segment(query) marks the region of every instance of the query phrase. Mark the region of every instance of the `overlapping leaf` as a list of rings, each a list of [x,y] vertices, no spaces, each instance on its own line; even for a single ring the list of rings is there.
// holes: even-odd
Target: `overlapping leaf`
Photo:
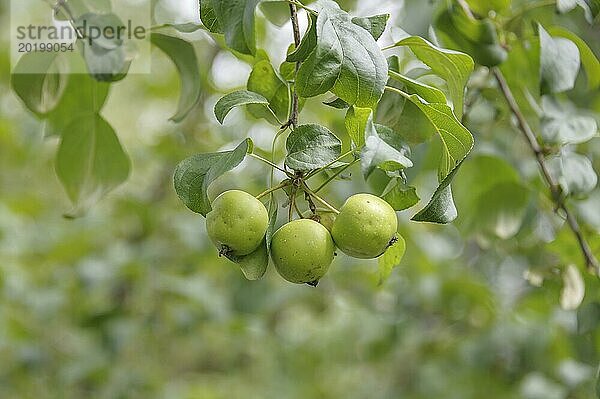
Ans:
[[[215,153],[207,153],[197,154],[186,159],[179,164],[176,168],[174,176],[174,187],[179,197],[186,206],[191,210],[204,216],[212,209],[207,191],[210,185],[215,179],[239,165],[252,148],[252,140],[246,139],[232,151],[228,151]]]
[[[387,62],[373,37],[364,29],[354,24],[348,14],[339,8],[337,4],[331,1],[327,0],[320,11],[316,22],[317,38],[316,47],[300,69],[297,79],[297,89],[300,96],[305,97],[311,97],[325,93],[330,90],[340,98],[349,104],[367,108],[372,107],[377,103],[383,93],[384,87],[387,80]]]
[[[289,136],[286,143],[287,155],[285,162],[286,166],[297,171],[307,171],[317,169],[326,166],[336,159],[341,155],[341,141],[329,130],[323,126],[314,124],[298,126]]]

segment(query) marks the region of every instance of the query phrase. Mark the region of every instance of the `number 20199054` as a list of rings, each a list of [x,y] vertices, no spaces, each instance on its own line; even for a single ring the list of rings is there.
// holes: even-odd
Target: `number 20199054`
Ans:
[[[43,52],[70,52],[74,51],[74,45],[65,43],[18,43],[18,53]]]

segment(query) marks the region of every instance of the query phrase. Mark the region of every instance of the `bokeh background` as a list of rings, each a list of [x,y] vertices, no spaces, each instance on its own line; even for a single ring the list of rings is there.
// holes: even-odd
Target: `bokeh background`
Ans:
[[[247,282],[236,266],[219,258],[206,237],[203,217],[190,212],[178,201],[171,183],[175,164],[193,153],[229,149],[249,135],[259,149],[268,150],[275,132],[270,125],[252,119],[240,109],[231,114],[222,128],[211,111],[220,96],[244,85],[251,67],[221,49],[203,31],[184,36],[195,42],[203,80],[202,100],[194,113],[181,124],[168,123],[177,103],[179,82],[174,66],[159,52],[152,53],[152,75],[133,75],[114,85],[104,115],[115,128],[133,163],[129,180],[74,221],[63,217],[72,207],[53,170],[58,139],[43,139],[41,123],[28,113],[9,88],[10,64],[6,34],[1,37],[0,67],[0,398],[171,398],[204,399],[238,398],[573,399],[593,399],[600,347],[600,283],[582,271],[567,288],[561,272],[570,265],[583,266],[574,241],[555,216],[526,147],[511,127],[503,103],[491,93],[473,99],[467,124],[477,138],[475,152],[456,180],[455,190],[460,216],[455,225],[439,226],[408,222],[414,209],[399,215],[408,247],[406,257],[385,284],[378,286],[377,263],[339,256],[317,289],[285,283],[271,267],[263,281]],[[425,36],[439,2],[400,1],[344,1],[342,6],[356,14],[393,13],[391,35],[404,31]],[[472,203],[477,178],[508,167],[528,189],[528,199],[489,221],[485,210],[498,204]],[[231,187],[258,193],[266,187],[268,170],[254,160],[247,160],[212,186],[213,195]],[[579,11],[560,17],[551,7],[537,10],[536,19],[565,25],[585,37],[600,56],[600,32],[587,24]],[[259,21],[260,42],[277,65],[292,39],[289,25],[280,29]],[[435,153],[420,145],[413,154],[421,177],[413,181],[425,202],[435,186]],[[577,207],[596,253],[600,248],[600,190],[596,190]],[[187,22],[196,18],[195,1],[160,0],[155,5],[156,22]],[[358,169],[353,171],[351,181],[335,182],[326,195],[338,206],[353,191],[381,192],[381,181],[364,182]],[[303,121],[319,121],[344,138],[343,111],[321,108],[311,99],[302,116]],[[582,82],[569,96],[598,120],[600,94],[587,92]],[[595,139],[581,149],[600,171],[600,140]],[[568,301],[582,285],[586,288],[584,301],[578,308]],[[8,3],[0,3],[0,23],[8,25]],[[31,12],[50,12],[40,0]],[[485,70],[474,77],[485,81]]]

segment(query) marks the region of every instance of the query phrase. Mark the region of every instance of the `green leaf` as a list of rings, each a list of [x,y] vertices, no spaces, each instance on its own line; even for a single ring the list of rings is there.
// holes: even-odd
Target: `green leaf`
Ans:
[[[200,12],[200,18],[204,26],[212,33],[223,33],[222,29],[217,18],[213,4],[212,4],[214,0],[199,0]]]
[[[477,199],[476,208],[467,210],[472,213],[469,220],[472,224],[468,227],[473,231],[483,231],[490,232],[502,239],[507,239],[513,237],[520,229],[524,219],[527,205],[529,201],[530,191],[519,182],[504,182],[495,185],[481,195]]]
[[[430,103],[438,103],[447,104],[447,100],[445,94],[440,90],[434,87],[407,77],[394,71],[390,71],[390,78],[400,83],[404,86],[404,91],[410,94],[417,94],[426,101]]]
[[[67,67],[63,60],[57,57],[57,53],[53,52],[32,52],[23,55],[15,67],[11,76],[11,85],[15,93],[23,102],[30,111],[39,115],[43,115],[48,113],[57,107],[66,88],[68,80]],[[45,71],[42,73],[37,73],[41,71]]]
[[[291,62],[302,62],[306,60],[314,50],[317,44],[317,16],[310,14],[310,24],[308,29],[301,41],[301,42],[297,49],[287,55],[286,61]]]
[[[263,14],[268,21],[280,27],[282,27],[290,21],[290,12],[289,3],[281,0],[263,0],[260,4],[260,8]]]
[[[181,91],[179,103],[176,114],[169,119],[175,122],[181,122],[194,108],[199,103],[201,92],[201,81],[196,53],[192,44],[179,38],[158,33],[152,33],[151,38],[152,43],[164,52],[174,63],[179,73],[181,81]]]
[[[474,140],[471,134],[461,123],[453,113],[450,107],[444,104],[434,103],[432,104],[428,103],[416,95],[410,95],[408,99],[421,110],[435,128],[442,142],[442,156],[439,168],[438,176],[440,181],[444,180],[461,163],[471,150],[474,144]]]
[[[439,223],[445,224],[454,220],[457,216],[457,211],[454,204],[450,185],[460,166],[474,145],[474,140],[471,134],[460,122],[449,107],[444,104],[429,104],[416,95],[411,95],[407,98],[422,111],[436,129],[442,144],[442,155],[438,173],[440,183],[428,205],[413,217],[415,221]]]
[[[504,62],[508,55],[506,50],[501,46],[499,41],[495,23],[489,19],[473,19],[465,13],[461,7],[454,7],[443,12],[436,20],[436,25],[438,37],[443,44],[447,47],[456,50],[463,51],[471,55],[478,64],[490,67],[498,65]]]
[[[240,164],[252,147],[252,143],[250,139],[246,139],[233,150],[229,151],[214,153],[207,153],[197,154],[186,159],[179,164],[176,168],[174,176],[174,186],[178,196],[185,205],[191,210],[204,216],[212,209],[207,191],[211,183],[223,174],[231,170]]]
[[[433,195],[429,203],[410,220],[421,222],[428,222],[442,224],[447,224],[455,220],[458,214],[453,198],[451,187],[450,185],[459,169],[461,162],[450,174],[443,179]]]
[[[337,4],[328,0],[323,5],[317,19],[317,44],[315,49],[301,67],[297,77],[297,86],[298,94],[303,97],[311,97],[322,94],[330,90],[337,96],[351,105],[367,108],[373,107],[381,98],[387,78],[387,61],[372,36],[366,31],[353,23],[348,14],[339,8]]]
[[[392,272],[395,267],[399,265],[406,251],[406,243],[403,237],[399,234],[397,234],[397,242],[387,249],[383,255],[378,259],[379,277],[379,285],[382,285],[388,279]]]
[[[487,16],[491,10],[497,13],[504,11],[511,6],[511,0],[466,0],[468,4],[472,11],[479,15],[483,16]]]
[[[361,148],[365,143],[365,133],[368,121],[372,114],[372,110],[368,108],[359,108],[352,106],[348,110],[345,117],[345,126],[348,134],[357,148]]]
[[[288,85],[283,80],[276,72],[268,60],[261,60],[254,65],[247,84],[247,89],[252,92],[257,93],[261,95],[268,100],[270,110],[263,105],[249,105],[248,110],[255,118],[264,118],[277,126],[281,126],[281,121],[286,119],[290,104],[290,93]],[[273,112],[277,117],[277,119],[273,118]]]
[[[561,187],[564,194],[577,197],[587,195],[596,188],[598,181],[598,177],[594,169],[591,161],[585,156],[575,153],[564,153],[559,156],[549,159],[547,163],[551,174]]]
[[[368,31],[372,36],[376,40],[378,40],[384,32],[386,28],[390,15],[388,14],[382,14],[374,16],[366,17],[358,17],[352,18],[352,22],[357,25]]]
[[[548,28],[548,33],[553,36],[565,38],[572,41],[578,47],[581,59],[581,62],[586,72],[589,90],[594,90],[600,87],[600,62],[586,42],[574,33],[560,26],[555,26]]]
[[[86,63],[88,71],[95,79],[101,82],[115,82],[124,79],[127,75],[130,66],[135,54],[134,50],[129,51],[123,46],[112,49],[106,49],[95,44],[90,44],[86,41],[83,46],[83,53]]]
[[[454,108],[454,112],[458,118],[462,118],[465,86],[474,67],[473,60],[466,54],[451,50],[444,49],[437,47],[420,37],[413,36],[402,40],[395,45],[398,46],[406,46],[410,48],[415,55],[435,73],[447,82],[450,95]]]
[[[405,184],[401,179],[392,179],[382,194],[381,197],[393,207],[395,211],[402,211],[410,208],[417,204],[420,200],[419,196],[417,195],[416,188]]]
[[[596,397],[599,399],[600,399],[600,366],[599,368],[596,377],[596,382],[595,389]]]
[[[99,13],[89,12],[82,15],[76,19],[77,26],[86,26],[87,29],[98,29],[103,32],[104,32],[108,29],[113,32],[119,32],[118,27],[125,26],[119,16],[113,13]],[[88,43],[92,43],[98,47],[108,50],[116,49],[122,46],[124,42],[123,38],[116,34],[114,35],[99,35],[100,37],[94,39],[90,38],[84,41]]]
[[[263,241],[255,251],[248,255],[242,256],[226,255],[228,259],[235,263],[237,263],[241,270],[247,280],[254,281],[261,279],[266,272],[269,261],[269,254],[267,247],[266,241],[264,238]]]
[[[255,13],[256,7],[261,0],[210,0],[220,26],[225,36],[225,41],[230,48],[243,54],[253,55],[256,51],[255,34]]]
[[[190,23],[174,24],[167,25],[170,26],[179,32],[184,33],[193,33],[201,29],[202,29],[203,26],[194,22],[188,22]]]
[[[350,105],[341,99],[337,97],[334,97],[333,99],[326,101],[323,102],[323,104],[333,108],[340,109],[347,109],[351,107]]]
[[[266,110],[270,110],[269,102],[263,95],[249,91],[242,90],[230,93],[221,98],[216,104],[214,108],[214,112],[217,119],[221,124],[223,123],[225,118],[233,108],[245,105],[254,104],[260,104],[265,107]],[[271,109],[272,118],[276,120],[275,116]]]
[[[541,25],[538,25],[539,36],[540,40],[540,63],[541,85],[542,93],[557,93],[566,91],[573,88],[580,68],[580,56],[578,47],[571,40],[563,38],[552,38]]]
[[[336,159],[341,155],[341,141],[333,133],[323,126],[314,124],[298,126],[289,136],[286,143],[287,155],[285,162],[287,167],[296,171],[308,171],[320,168],[326,166]]]
[[[578,144],[586,142],[598,135],[598,128],[596,120],[592,117],[580,115],[576,107],[571,102],[560,102],[553,98],[545,95],[542,99],[542,105],[543,115],[541,119],[541,131],[543,139],[549,143],[568,144]]]
[[[103,107],[109,94],[110,84],[97,81],[87,74],[69,74],[65,89],[61,99],[57,106],[51,112],[45,115],[45,136],[61,135],[74,120],[86,116],[92,116],[99,112]]]
[[[530,196],[530,192],[522,183],[518,172],[503,157],[488,155],[479,155],[469,159],[461,168],[461,173],[454,183],[454,197],[461,216],[456,222],[459,227],[465,231],[475,234],[482,233],[490,233],[504,239],[510,238],[519,231],[524,218]]]
[[[566,13],[574,9],[578,6],[583,9],[586,20],[591,24],[594,22],[594,16],[589,4],[584,0],[557,0],[557,9],[559,13]]]
[[[96,198],[105,194],[126,180],[130,170],[130,162],[119,142],[114,129],[98,114],[83,116],[73,120],[62,133],[61,140],[56,159],[56,172],[66,191],[73,203],[78,204],[85,199]]]
[[[374,125],[370,117],[367,126],[367,135],[365,145],[362,150],[360,155],[361,161],[361,169],[365,179],[369,177],[374,170],[378,168],[386,172],[388,175],[398,177],[400,172],[406,168],[412,167],[413,163],[408,157],[411,151],[401,138],[391,129],[382,125]]]

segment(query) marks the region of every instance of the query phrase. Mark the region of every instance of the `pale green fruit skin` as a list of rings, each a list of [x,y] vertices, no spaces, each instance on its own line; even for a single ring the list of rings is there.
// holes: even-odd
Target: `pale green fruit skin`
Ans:
[[[383,254],[391,240],[397,232],[398,224],[395,211],[387,202],[380,198],[370,194],[356,194],[349,198],[342,207],[333,224],[332,230],[332,236],[336,245],[346,254],[353,257],[363,259],[375,258]]]
[[[207,232],[211,240],[220,250],[225,246],[229,248],[232,255],[241,256],[250,254],[260,245],[267,230],[269,219],[267,210],[261,202],[247,192],[236,190],[231,190],[223,193],[214,200],[212,205],[213,209],[206,215],[206,224]]]
[[[286,224],[274,233],[271,244],[271,257],[278,272],[287,281],[298,284],[318,282],[326,273],[334,258],[335,247],[329,231],[322,225],[310,219],[299,219]]]

